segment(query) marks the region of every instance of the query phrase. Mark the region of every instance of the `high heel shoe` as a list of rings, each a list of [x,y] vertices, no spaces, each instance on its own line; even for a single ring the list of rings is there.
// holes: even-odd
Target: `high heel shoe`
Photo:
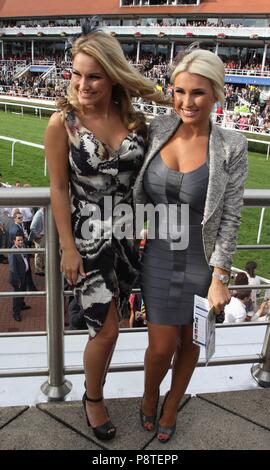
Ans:
[[[160,392],[158,389],[158,395],[156,405],[156,411],[155,415],[149,416],[145,415],[142,410],[142,404],[141,402],[140,412],[140,416],[141,424],[144,429],[148,431],[153,431],[155,424],[157,415],[157,411],[159,400]],[[146,427],[145,426],[146,423],[149,423],[153,425],[153,429],[149,429]]]
[[[168,427],[162,426],[158,423],[157,432],[157,439],[162,443],[166,443],[171,439],[174,434],[176,430],[176,423],[172,426]],[[159,419],[163,418],[162,417],[166,401],[168,397],[169,393],[169,390],[165,395],[162,406]],[[168,436],[168,438],[166,439],[161,439],[159,438],[159,434],[164,434]]]
[[[94,427],[91,424],[87,415],[86,402],[97,403],[102,401],[104,397],[102,397],[95,399],[90,399],[85,392],[83,396],[82,401],[85,412],[87,425],[92,428],[93,431],[96,437],[101,440],[108,440],[113,439],[116,433],[116,429],[114,425],[112,423],[110,419],[105,423],[102,425]],[[108,415],[107,407],[106,411]]]

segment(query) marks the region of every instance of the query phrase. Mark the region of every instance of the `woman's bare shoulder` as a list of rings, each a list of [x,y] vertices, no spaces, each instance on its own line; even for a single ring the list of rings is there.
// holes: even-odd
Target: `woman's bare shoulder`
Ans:
[[[59,112],[54,112],[51,116],[49,120],[47,128],[45,134],[45,139],[44,139],[46,147],[50,146],[53,152],[62,147],[62,146],[67,147],[68,140],[68,136],[65,124],[63,118]]]
[[[64,127],[64,120],[63,113],[61,112],[54,112],[50,117],[48,124],[48,126]]]

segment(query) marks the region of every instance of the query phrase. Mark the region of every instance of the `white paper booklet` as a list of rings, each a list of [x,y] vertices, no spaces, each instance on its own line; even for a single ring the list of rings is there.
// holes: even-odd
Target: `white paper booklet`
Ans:
[[[215,314],[213,308],[209,309],[209,304],[207,299],[196,295],[194,297],[194,311],[193,334],[193,343],[205,348],[205,361],[207,366],[210,359],[213,355],[215,351]]]

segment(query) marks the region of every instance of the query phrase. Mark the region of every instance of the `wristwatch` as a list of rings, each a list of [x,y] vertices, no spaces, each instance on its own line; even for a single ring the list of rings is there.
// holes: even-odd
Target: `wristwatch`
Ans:
[[[223,283],[221,284],[225,284],[227,285],[229,283],[230,277],[228,274],[220,274],[216,272],[213,272],[212,275],[212,277],[221,281]]]

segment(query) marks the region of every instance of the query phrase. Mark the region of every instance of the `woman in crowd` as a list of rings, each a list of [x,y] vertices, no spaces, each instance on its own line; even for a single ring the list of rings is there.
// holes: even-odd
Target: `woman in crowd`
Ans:
[[[234,284],[237,286],[241,286],[245,285],[247,289],[237,289],[233,291],[231,299],[229,303],[225,306],[224,311],[224,323],[237,323],[246,321],[250,320],[254,313],[251,309],[252,308],[251,295],[252,291],[248,287],[248,278],[245,272],[239,272],[235,277]]]
[[[167,373],[173,359],[171,386],[164,399],[158,423],[157,436],[160,442],[167,442],[175,432],[178,407],[195,368],[199,355],[199,348],[192,343],[192,330],[194,293],[207,298],[218,314],[231,299],[227,286],[230,274],[232,258],[236,244],[236,235],[240,222],[240,211],[242,206],[244,185],[247,169],[247,141],[241,134],[212,125],[209,116],[216,101],[224,105],[224,67],[220,58],[210,51],[197,49],[185,55],[176,67],[173,73],[175,115],[158,117],[150,124],[149,144],[144,163],[135,185],[134,196],[136,203],[151,202],[155,205],[162,204],[167,207],[171,204],[177,204],[177,214],[183,235],[189,228],[189,243],[178,250],[174,234],[167,234],[167,238],[156,235],[155,239],[148,239],[142,261],[142,292],[146,308],[149,342],[145,357],[145,389],[140,412],[142,427],[153,431],[156,419],[160,384]],[[189,225],[181,216],[181,206],[184,202],[189,208]],[[167,226],[177,225],[174,219]],[[163,231],[165,223],[159,225]]]
[[[234,285],[246,285],[246,289],[237,289],[231,298],[230,303],[224,307],[224,323],[237,323],[247,321],[267,321],[269,313],[270,302],[267,300],[261,304],[259,308],[255,311],[250,309],[250,305],[254,306],[251,301],[252,290],[248,288],[249,282],[248,275],[244,272],[239,272],[235,278]]]
[[[246,263],[245,269],[248,279],[248,284],[252,286],[259,286],[260,284],[260,280],[259,276],[256,275],[257,263],[254,261],[250,261]],[[260,294],[260,290],[256,289],[253,289],[251,295],[251,299],[253,306],[253,311],[256,312],[258,307],[257,298],[258,298]]]
[[[100,31],[91,30],[92,25],[86,21],[82,34],[75,42],[72,48],[72,76],[67,98],[59,101],[61,112],[54,113],[50,119],[45,138],[45,145],[51,183],[51,199],[62,251],[61,270],[74,288],[75,298],[83,310],[89,333],[89,339],[84,354],[84,365],[86,380],[86,391],[82,399],[87,423],[99,439],[112,439],[117,431],[110,420],[103,398],[103,387],[118,335],[118,323],[127,308],[130,291],[137,275],[137,259],[133,239],[119,239],[114,235],[115,221],[110,210],[106,211],[106,202],[110,201],[113,210],[122,203],[131,204],[133,183],[143,160],[145,147],[146,127],[144,116],[133,109],[131,98],[138,97],[164,104],[164,96],[155,91],[154,83],[142,76],[127,63],[119,43],[115,38]]]

